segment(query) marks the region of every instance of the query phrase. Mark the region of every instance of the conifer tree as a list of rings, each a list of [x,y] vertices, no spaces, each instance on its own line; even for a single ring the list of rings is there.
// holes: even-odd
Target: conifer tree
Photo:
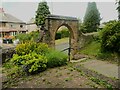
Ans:
[[[100,20],[101,20],[99,11],[98,10],[95,2],[89,2],[88,4],[84,18],[83,25],[84,23],[85,28],[83,32],[86,33],[93,32],[97,31],[97,29],[100,24]]]
[[[49,8],[47,4],[47,2],[43,1],[39,3],[38,8],[36,12],[36,14],[35,21],[37,26],[44,25],[45,23],[45,19],[50,13]]]

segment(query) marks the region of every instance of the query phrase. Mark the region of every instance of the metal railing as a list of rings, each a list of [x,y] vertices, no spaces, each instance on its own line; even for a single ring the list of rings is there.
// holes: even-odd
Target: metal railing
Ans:
[[[66,48],[61,51],[62,52],[66,51],[67,49],[68,51],[68,56],[69,56],[68,60],[70,61],[70,59],[71,49],[75,50],[73,49],[75,48],[68,47],[70,48]]]

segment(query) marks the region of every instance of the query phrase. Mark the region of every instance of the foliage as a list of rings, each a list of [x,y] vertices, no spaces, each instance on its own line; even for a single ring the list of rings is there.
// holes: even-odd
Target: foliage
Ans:
[[[33,42],[27,42],[20,44],[16,46],[16,53],[19,55],[25,55],[30,53],[34,51],[34,48],[37,48],[37,43]]]
[[[57,32],[55,38],[55,40],[60,39],[61,39],[61,32]]]
[[[48,52],[49,49],[47,44],[43,43],[30,42],[26,42],[21,44],[20,44],[16,46],[16,53],[19,55],[24,55],[28,54],[32,52],[36,52],[38,54],[46,54],[44,53]]]
[[[31,39],[29,34],[28,34],[23,33],[19,34],[15,37],[21,41],[19,42],[25,42],[30,40]]]
[[[29,33],[30,37],[30,40],[33,41],[37,41],[39,38],[40,32],[38,31],[33,31]]]
[[[97,33],[93,35],[93,40],[99,43],[101,43],[101,31],[98,31]]]
[[[28,74],[28,73],[32,74],[36,72],[45,70],[47,67],[47,61],[46,57],[35,53],[29,53],[29,54],[21,56],[19,56],[16,54],[14,55],[10,62],[12,62],[14,66],[23,65],[24,67],[23,66],[24,71]]]
[[[69,33],[70,34],[68,30],[69,29],[64,29],[62,30],[57,32],[56,35],[55,39],[58,40],[56,39],[66,38],[64,37],[69,37]]]
[[[91,80],[98,84],[102,86],[105,86],[107,89],[112,90],[113,90],[113,86],[106,81],[102,80],[99,79],[94,77],[90,77],[90,81]]]
[[[84,23],[83,21],[84,26],[82,27],[84,27],[82,31],[85,33],[93,32],[97,31],[97,29],[100,24],[100,20],[101,20],[99,11],[98,10],[95,2],[89,2],[88,5],[84,18]],[[85,29],[84,30],[84,28],[85,28]]]
[[[61,32],[61,36],[62,38],[69,37],[69,33],[70,34],[68,30],[69,29],[63,29]]]
[[[45,23],[45,20],[46,16],[50,14],[49,8],[47,4],[47,2],[43,1],[44,2],[40,2],[38,6],[38,8],[36,12],[36,14],[35,21],[37,26],[42,25],[46,24]]]
[[[117,6],[118,14],[118,20],[120,20],[120,0],[117,0],[118,8]]]
[[[48,67],[52,67],[64,65],[67,61],[67,56],[60,52],[52,50],[53,49],[48,48],[48,45],[44,43],[29,42],[25,42],[27,43],[24,43],[17,45],[16,50],[16,54],[14,54],[12,60],[11,58],[11,62],[15,65],[23,66],[25,73],[26,71],[28,75],[29,73],[32,74],[37,73],[37,72],[45,70],[47,67],[48,64]]]
[[[29,33],[22,33],[17,35],[16,38],[20,40],[21,44],[22,43],[29,41],[37,41],[39,37],[39,31],[33,31]]]
[[[79,30],[83,32],[84,33],[88,32],[87,31],[87,29],[86,29],[84,24],[82,23],[80,23],[79,26]]]
[[[47,66],[48,64],[48,67],[55,67],[65,65],[67,62],[67,56],[61,52],[57,51],[51,50],[49,54],[48,52],[46,56],[48,60]]]
[[[92,41],[92,42],[80,50],[80,53],[92,56],[95,56],[96,57],[100,51],[100,43],[96,41]]]
[[[49,52],[50,49],[47,44],[43,43],[37,43],[37,47],[35,49],[34,47],[34,52],[38,53],[36,54],[44,55]]]
[[[110,22],[107,24],[106,25],[103,29],[102,34],[102,40],[101,47],[103,52],[113,52],[120,53],[120,21],[112,21],[114,22]]]

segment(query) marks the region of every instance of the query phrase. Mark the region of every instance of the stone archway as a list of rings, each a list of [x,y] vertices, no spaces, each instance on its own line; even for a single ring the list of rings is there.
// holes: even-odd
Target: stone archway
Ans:
[[[69,30],[71,38],[69,39],[71,40],[70,44],[71,48],[74,48],[72,49],[71,49],[71,53],[73,57],[77,52],[78,48],[78,28],[79,30],[78,22],[77,18],[71,17],[62,16],[54,15],[49,15],[46,19],[45,25],[46,31],[47,29],[45,36],[44,35],[44,40],[42,40],[50,46],[50,47],[55,48],[55,37],[56,33],[59,28],[59,27],[64,26],[66,26]]]

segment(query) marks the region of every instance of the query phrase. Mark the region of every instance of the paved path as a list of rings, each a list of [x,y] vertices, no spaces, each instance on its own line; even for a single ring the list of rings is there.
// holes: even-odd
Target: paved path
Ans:
[[[112,64],[106,61],[96,60],[88,60],[84,62],[79,63],[81,64],[86,68],[90,70],[92,70],[98,72],[100,74],[102,74],[108,77],[110,77],[114,78],[119,79],[118,74],[118,66],[116,64]],[[81,61],[80,59],[79,61]],[[83,58],[83,60],[84,60],[84,59]]]
[[[56,45],[55,48],[60,51],[61,51],[69,47],[69,43],[61,43],[63,44]],[[68,54],[68,50],[67,50],[63,52],[66,54]]]
[[[116,64],[112,64],[106,61],[96,60],[87,60],[85,62],[81,62],[82,60],[86,60],[85,59],[86,58],[79,60],[75,61],[77,60],[72,60],[72,62],[77,62],[77,61],[81,63],[79,64],[81,64],[86,68],[97,72],[104,75],[105,76],[115,78],[119,79],[117,78],[119,78],[118,75],[118,66]],[[69,44],[67,43],[61,43],[63,44],[56,45],[56,49],[61,51],[62,50],[69,47]],[[66,55],[68,52],[69,51],[65,51]]]

